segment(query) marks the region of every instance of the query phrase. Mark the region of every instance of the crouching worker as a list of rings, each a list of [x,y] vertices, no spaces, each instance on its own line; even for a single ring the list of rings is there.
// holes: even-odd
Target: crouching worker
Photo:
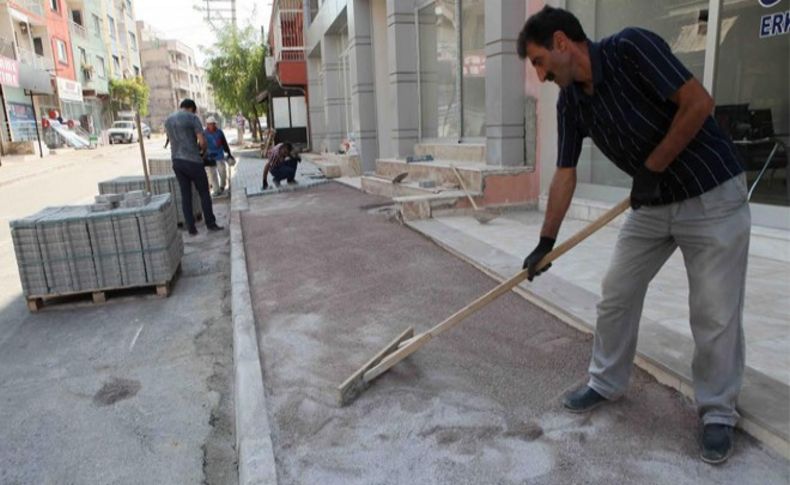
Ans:
[[[287,142],[283,142],[273,147],[269,154],[268,160],[264,168],[263,179],[263,190],[268,189],[268,174],[271,173],[275,187],[279,187],[282,180],[286,180],[290,184],[297,184],[295,178],[298,164],[301,160],[300,156],[291,143]]]
[[[223,131],[217,125],[216,119],[212,116],[209,116],[206,121],[206,129],[203,131],[207,146],[206,153],[206,171],[213,190],[212,195],[216,197],[222,194],[226,187],[228,176],[228,165],[233,166],[235,163],[235,159],[232,155],[227,141]],[[227,153],[227,163],[225,156]]]

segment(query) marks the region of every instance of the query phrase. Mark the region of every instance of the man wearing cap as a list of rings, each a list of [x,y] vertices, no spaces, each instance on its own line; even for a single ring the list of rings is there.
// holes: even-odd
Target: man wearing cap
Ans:
[[[228,164],[235,165],[235,159],[232,155],[226,138],[222,129],[218,128],[216,120],[213,116],[209,116],[206,121],[206,128],[203,133],[206,140],[207,147],[206,152],[206,171],[213,190],[212,195],[216,197],[220,195],[224,192],[226,185],[228,169]],[[226,153],[228,162],[224,159]]]
[[[165,127],[170,145],[173,168],[182,194],[182,208],[185,220],[185,225],[190,235],[198,235],[195,225],[192,203],[192,189],[193,183],[199,195],[205,222],[209,231],[219,231],[224,228],[217,225],[213,209],[208,182],[201,153],[206,149],[206,143],[201,122],[195,113],[197,109],[195,102],[190,99],[185,99],[181,102],[179,111],[172,114],[165,120]]]

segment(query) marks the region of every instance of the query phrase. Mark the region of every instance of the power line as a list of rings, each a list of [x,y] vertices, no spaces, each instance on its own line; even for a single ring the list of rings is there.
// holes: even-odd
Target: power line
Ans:
[[[205,6],[195,8],[205,14],[204,20],[212,26],[216,31],[223,27],[230,23],[235,30],[237,27],[237,17],[236,0],[200,0]],[[228,13],[230,16],[230,21],[225,17]],[[220,26],[215,24],[216,21]]]

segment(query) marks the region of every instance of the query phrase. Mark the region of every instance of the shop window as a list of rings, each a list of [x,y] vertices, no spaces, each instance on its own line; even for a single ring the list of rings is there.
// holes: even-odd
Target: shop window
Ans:
[[[596,41],[616,33],[629,26],[641,27],[653,31],[664,39],[671,48],[676,57],[702,82],[704,67],[707,27],[706,23],[708,2],[698,2],[699,8],[689,7],[687,0],[666,0],[659,2],[625,2],[621,0],[601,0],[594,2],[583,0],[567,0],[567,8],[578,17],[588,37]],[[584,144],[577,171],[577,179],[580,183],[629,188],[633,179],[612,163],[588,138]]]
[[[763,7],[760,2],[744,2],[725,0],[722,12],[722,33],[720,37],[719,58],[715,80],[716,117],[722,127],[731,134],[745,168],[752,202],[764,204],[790,206],[790,179],[787,148],[789,144],[790,122],[790,33],[772,27],[774,18],[784,19],[787,14],[787,2],[777,2],[773,7]]]
[[[420,120],[421,139],[446,139],[456,140],[485,137],[485,23],[484,18],[485,2],[481,0],[435,0],[417,10],[419,66]]]

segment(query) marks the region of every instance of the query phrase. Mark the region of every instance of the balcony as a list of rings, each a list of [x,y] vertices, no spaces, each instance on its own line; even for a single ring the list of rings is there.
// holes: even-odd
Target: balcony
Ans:
[[[54,65],[53,60],[29,50],[20,47],[18,48],[19,54],[19,61],[22,63],[34,68],[47,71],[54,73]]]
[[[11,59],[16,59],[16,55],[13,42],[5,38],[0,37],[0,56],[2,56]]]
[[[69,29],[72,36],[79,40],[87,41],[89,37],[86,29],[82,26],[72,21],[69,21]]]
[[[0,0],[0,5],[4,4],[13,7],[18,7],[27,12],[24,13],[31,13],[43,18],[44,12],[41,2],[36,0]]]

